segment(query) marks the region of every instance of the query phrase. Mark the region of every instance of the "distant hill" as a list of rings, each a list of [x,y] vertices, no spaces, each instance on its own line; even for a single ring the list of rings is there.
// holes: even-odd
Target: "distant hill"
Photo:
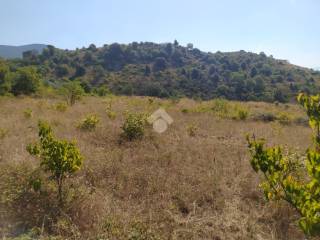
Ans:
[[[41,53],[43,49],[47,47],[47,45],[41,44],[32,44],[28,45],[18,46],[0,45],[0,57],[2,58],[9,59],[22,58],[22,53],[26,51],[33,51],[31,50],[38,52],[39,54]]]
[[[165,97],[186,97],[200,99],[224,98],[234,100],[249,101],[286,102],[295,98],[300,91],[312,94],[320,92],[320,72],[291,64],[287,61],[276,59],[262,52],[258,54],[241,50],[234,52],[219,52],[214,53],[201,51],[190,44],[183,46],[176,41],[172,43],[135,42],[128,44],[107,44],[101,47],[97,47],[92,44],[87,48],[72,50],[64,50],[49,46],[39,55],[26,55],[21,61],[7,61],[8,64],[14,65],[11,69],[21,66],[32,66],[36,67],[46,83],[52,86],[59,86],[68,80],[79,80],[86,93],[105,93],[107,88],[115,94]]]

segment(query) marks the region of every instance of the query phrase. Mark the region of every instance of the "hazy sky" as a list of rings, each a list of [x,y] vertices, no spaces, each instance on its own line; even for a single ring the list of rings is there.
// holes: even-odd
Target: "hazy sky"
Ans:
[[[257,52],[262,51],[277,58],[286,59],[295,64],[310,67],[320,67],[320,0],[178,0],[39,0],[0,0],[0,44],[19,45],[33,43],[42,43],[55,45],[55,47],[73,49],[94,43],[98,46],[114,42],[126,43],[134,41],[172,42],[176,38],[182,46],[190,42],[201,50],[214,52],[218,50],[227,51],[243,50]]]

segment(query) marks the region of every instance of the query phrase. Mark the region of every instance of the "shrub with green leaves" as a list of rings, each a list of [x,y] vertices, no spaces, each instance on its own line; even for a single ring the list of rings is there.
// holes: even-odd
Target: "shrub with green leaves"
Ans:
[[[239,109],[237,112],[237,118],[240,120],[246,120],[248,118],[249,114],[248,110],[244,109]]]
[[[292,118],[289,114],[282,112],[284,113],[280,113],[277,117],[278,120],[280,124],[284,125],[288,125],[292,122]]]
[[[28,109],[30,108],[26,109],[25,109],[23,113],[25,118],[31,118],[33,114],[33,113],[32,109]]]
[[[137,113],[126,113],[126,117],[124,122],[121,128],[123,131],[121,135],[123,137],[130,141],[142,138],[144,135],[146,122],[146,118],[145,114]]]
[[[2,139],[6,136],[8,131],[6,129],[0,128],[0,139]]]
[[[65,112],[67,109],[68,108],[67,104],[63,102],[60,102],[58,103],[53,106],[55,110],[56,110],[60,112]]]
[[[107,102],[106,113],[109,119],[114,120],[116,118],[116,114],[112,109],[112,99],[111,99]]]
[[[185,108],[184,108],[180,111],[185,114],[189,112],[189,109]]]
[[[116,115],[117,116],[115,112],[111,110],[108,110],[107,108],[106,113],[107,115],[110,120],[112,120],[116,119]]]
[[[192,137],[196,136],[197,130],[198,132],[198,128],[193,122],[191,125],[190,123],[187,127],[187,131],[188,135]]]
[[[248,144],[251,154],[250,164],[256,172],[261,172],[265,180],[261,185],[267,200],[283,200],[289,203],[299,214],[299,225],[306,235],[320,235],[320,95],[310,96],[300,94],[297,101],[304,107],[307,112],[310,125],[314,132],[314,146],[308,149],[305,157],[299,157],[293,158],[292,155],[285,154],[283,148],[279,146],[266,148],[264,140],[258,140],[248,137]],[[306,163],[304,166],[301,162],[306,158]]]
[[[97,115],[93,114],[86,116],[83,120],[82,119],[78,125],[78,129],[79,128],[82,130],[86,130],[91,131],[95,129],[100,120]]]
[[[65,97],[68,104],[72,106],[73,105],[75,104],[77,100],[82,99],[80,98],[84,95],[84,91],[79,81],[69,81],[63,85],[60,91]]]
[[[40,141],[34,145],[30,144],[27,147],[27,151],[32,155],[36,156],[40,158],[40,164],[44,169],[45,171],[50,173],[51,177],[55,182],[57,186],[58,192],[57,196],[60,206],[64,205],[63,204],[63,188],[64,182],[69,176],[73,174],[81,168],[83,162],[83,158],[79,150],[76,146],[75,142],[70,142],[66,140],[59,140],[54,137],[52,129],[46,122],[39,121],[38,125],[39,129],[39,137]]]
[[[213,105],[211,109],[217,116],[222,117],[226,117],[228,114],[230,108],[229,104],[226,100],[222,99],[217,99],[213,101]]]

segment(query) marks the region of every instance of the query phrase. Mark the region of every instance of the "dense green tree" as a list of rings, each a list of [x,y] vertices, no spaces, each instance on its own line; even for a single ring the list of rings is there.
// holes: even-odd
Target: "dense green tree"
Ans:
[[[13,74],[12,75],[12,92],[14,95],[18,95],[23,94],[27,95],[31,94],[36,93],[40,86],[41,82],[41,77],[39,73],[37,71],[35,67],[21,67]]]
[[[154,63],[153,66],[153,72],[155,72],[162,71],[166,69],[167,65],[166,59],[162,57],[157,57],[159,58],[156,58]]]
[[[146,76],[149,76],[151,74],[151,70],[148,64],[147,66],[146,64],[145,69],[144,75]]]
[[[63,85],[61,89],[61,93],[65,96],[66,100],[69,105],[74,105],[78,99],[79,100],[84,94],[84,91],[79,81],[69,81]]]
[[[64,64],[60,65],[58,65],[55,70],[56,71],[56,75],[59,77],[64,77],[68,75],[69,73],[69,69],[68,65]]]
[[[288,101],[288,97],[287,96],[282,89],[277,89],[274,93],[274,100],[280,102],[286,102]]]
[[[251,77],[255,77],[257,74],[258,73],[256,68],[254,66],[251,70],[250,75]]]

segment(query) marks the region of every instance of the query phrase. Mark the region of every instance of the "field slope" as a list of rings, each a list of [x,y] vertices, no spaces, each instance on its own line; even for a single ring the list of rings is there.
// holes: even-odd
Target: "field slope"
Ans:
[[[31,236],[37,232],[44,237],[49,234],[71,239],[213,239],[217,240],[252,239],[303,239],[303,235],[294,223],[295,215],[286,205],[266,203],[258,187],[259,177],[254,173],[249,164],[245,136],[248,133],[267,138],[271,144],[283,144],[294,151],[301,152],[310,144],[310,131],[305,124],[305,115],[297,105],[271,104],[250,102],[246,103],[217,100],[205,102],[183,99],[179,101],[139,97],[86,97],[63,113],[55,109],[59,99],[7,98],[0,98],[0,200],[0,235],[5,236],[12,234],[27,233]],[[55,195],[45,196],[35,192],[28,186],[28,181],[39,164],[38,160],[31,157],[25,150],[26,145],[37,140],[37,123],[39,119],[48,120],[58,137],[76,140],[81,152],[85,157],[83,169],[72,178],[67,180],[67,186],[71,199],[62,219],[57,222],[49,219],[50,214],[49,206]],[[151,113],[160,107],[164,107],[175,121],[164,134],[157,134],[149,126],[143,139],[131,142],[118,140],[126,111]],[[95,114],[101,119],[96,129],[90,132],[79,130],[76,125],[88,114]],[[116,119],[109,119],[105,112],[108,105],[116,115]],[[246,118],[239,112],[247,112]]]

